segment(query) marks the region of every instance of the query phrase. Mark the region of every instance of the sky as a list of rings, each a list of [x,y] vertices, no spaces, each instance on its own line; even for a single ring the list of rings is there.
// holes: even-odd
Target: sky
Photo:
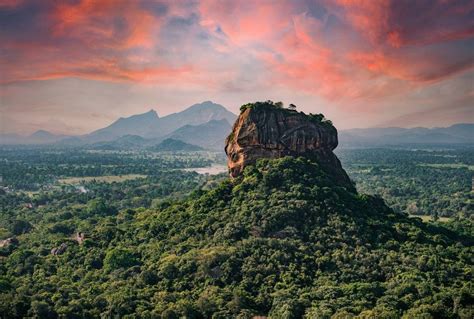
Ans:
[[[324,113],[339,129],[396,126],[446,126],[460,122],[474,122],[474,0],[291,0],[174,1],[130,0],[67,0],[61,1],[37,0],[0,0],[0,132],[28,134],[40,129],[66,134],[82,134],[106,126],[119,117],[124,117],[154,109],[162,116],[180,111],[193,104],[208,100],[221,104],[237,114],[240,105],[254,101],[271,100],[296,104],[299,110],[315,113]]]

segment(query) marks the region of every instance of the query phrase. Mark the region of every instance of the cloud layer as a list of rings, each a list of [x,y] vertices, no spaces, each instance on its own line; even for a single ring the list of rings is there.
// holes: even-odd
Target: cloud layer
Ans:
[[[230,1],[143,1],[86,0],[52,1],[0,0],[0,21],[2,105],[0,111],[7,117],[16,117],[15,108],[35,108],[34,104],[26,106],[17,95],[38,88],[32,82],[47,81],[56,86],[59,81],[74,78],[113,85],[154,89],[166,92],[187,90],[190,105],[196,92],[234,104],[242,102],[235,96],[260,98],[262,92],[281,91],[268,98],[276,97],[311,102],[311,97],[336,116],[358,112],[374,119],[364,124],[373,124],[443,106],[428,104],[424,110],[418,105],[411,109],[406,105],[413,102],[409,97],[454,83],[456,87],[440,98],[438,102],[472,101],[472,81],[469,89],[474,62],[474,5],[473,1],[421,0],[414,1],[396,0],[366,1],[362,0]],[[164,109],[165,114],[183,100],[167,100],[170,109]],[[104,113],[112,106],[104,102]],[[389,116],[376,113],[388,112]],[[131,101],[137,98],[131,93]]]

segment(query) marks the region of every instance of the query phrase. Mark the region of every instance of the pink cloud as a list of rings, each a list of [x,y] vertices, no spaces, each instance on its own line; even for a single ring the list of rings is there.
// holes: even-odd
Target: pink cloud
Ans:
[[[16,7],[20,5],[25,0],[0,0],[0,8],[3,7],[3,8],[8,7]]]
[[[332,12],[346,20],[362,33],[366,35],[376,45],[386,44],[396,48],[407,45],[421,45],[469,38],[474,35],[474,23],[471,17],[474,7],[474,3],[470,1],[423,0],[417,1],[393,0],[370,1],[358,0],[338,0],[334,2],[328,2]]]
[[[152,35],[152,30],[159,28],[162,21],[156,18],[143,8],[139,6],[138,2],[128,1],[119,1],[105,0],[101,1],[93,0],[84,0],[77,4],[72,4],[60,3],[51,14],[51,19],[55,21],[53,32],[53,36],[66,36],[69,38],[77,39],[91,47],[113,47],[119,49],[137,47],[151,47],[154,42]],[[122,23],[131,28],[122,34],[116,24]]]
[[[138,69],[127,69],[119,66],[113,61],[99,63],[98,64],[68,65],[55,64],[55,71],[40,70],[36,73],[27,72],[27,74],[19,72],[15,73],[15,82],[24,81],[48,80],[72,77],[112,82],[147,82],[160,83],[165,81],[168,83],[177,83],[181,81],[185,78],[191,79],[191,74],[194,73],[193,67],[187,66],[178,68],[162,67],[158,67]],[[10,82],[3,82],[4,85]],[[100,64],[100,69],[96,66]]]
[[[382,74],[397,79],[409,81],[419,85],[424,83],[428,84],[448,78],[455,74],[469,70],[474,66],[474,61],[469,58],[458,61],[451,61],[449,55],[436,53],[425,55],[423,58],[420,54],[414,53],[404,53],[394,54],[390,52],[356,52],[348,56],[355,63],[365,68],[375,74]]]
[[[275,38],[291,24],[291,19],[288,19],[288,15],[293,9],[292,3],[288,1],[262,1],[258,3],[247,1],[220,1],[210,0],[199,2],[199,12],[202,18],[202,25],[213,28],[219,27],[223,30],[231,44],[240,46],[252,44],[265,43]]]
[[[106,0],[102,1],[84,0],[74,3],[44,1],[36,3],[8,0],[2,0],[0,4],[8,10],[28,10],[35,13],[35,20],[12,22],[11,33],[0,33],[7,59],[2,63],[3,83],[30,80],[45,80],[53,78],[74,77],[106,81],[178,83],[184,86],[198,83],[216,90],[234,87],[245,72],[262,72],[252,77],[269,86],[281,86],[335,100],[361,98],[372,99],[390,95],[445,79],[472,68],[473,59],[467,48],[472,48],[474,25],[470,18],[474,9],[473,1],[364,1],[360,0],[316,1],[235,1],[163,2],[163,12],[158,14],[145,5],[152,2]],[[15,34],[21,27],[26,28],[25,34]]]

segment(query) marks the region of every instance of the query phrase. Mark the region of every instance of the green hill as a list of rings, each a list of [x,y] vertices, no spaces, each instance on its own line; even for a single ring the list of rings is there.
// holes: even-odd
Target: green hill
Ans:
[[[199,151],[204,149],[200,147],[199,146],[183,142],[183,141],[175,139],[169,138],[167,138],[157,145],[150,147],[149,150],[158,152],[167,151],[171,152],[180,151]]]
[[[395,318],[403,316],[410,318],[470,318],[474,313],[472,283],[472,237],[464,237],[443,228],[426,225],[419,220],[395,213],[378,198],[357,194],[334,184],[333,179],[316,164],[304,159],[283,158],[275,160],[260,160],[257,165],[246,170],[243,177],[233,183],[225,182],[220,187],[181,204],[172,206],[153,216],[145,233],[158,238],[163,254],[147,266],[156,271],[158,279],[157,289],[162,293],[163,299],[154,309],[179,316],[195,313],[200,316],[226,318],[240,316],[244,318],[260,315],[275,318],[328,318],[334,315],[338,318],[348,318],[352,315],[359,315],[363,318]]]
[[[122,318],[251,318],[255,316],[267,316],[271,318],[449,318],[472,318],[474,313],[472,276],[473,224],[466,220],[444,224],[425,224],[421,220],[395,213],[379,198],[358,194],[353,190],[334,183],[334,178],[317,164],[306,159],[288,157],[274,160],[259,160],[256,165],[247,167],[239,178],[223,182],[213,189],[196,191],[186,200],[161,202],[157,209],[116,212],[96,200],[90,202],[86,217],[71,217],[67,224],[54,230],[56,235],[43,236],[52,226],[39,226],[21,239],[18,249],[3,252],[2,273],[0,280],[0,311],[6,318],[25,316],[83,318],[115,317]],[[68,230],[86,229],[86,240],[80,245],[56,234]],[[68,246],[64,253],[53,255],[45,248],[54,243],[58,248],[65,240]]]

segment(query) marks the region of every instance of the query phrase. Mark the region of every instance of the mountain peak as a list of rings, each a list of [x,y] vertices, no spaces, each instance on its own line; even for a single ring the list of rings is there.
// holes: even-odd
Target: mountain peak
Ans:
[[[211,101],[204,101],[204,102],[192,105],[183,111],[171,114],[160,118],[155,110],[151,109],[144,113],[134,115],[124,118],[122,117],[106,127],[95,131],[91,133],[86,137],[89,142],[110,141],[121,136],[129,134],[136,135],[147,138],[152,138],[163,137],[184,126],[189,125],[200,125],[213,120],[221,120],[225,119],[228,123],[232,123],[235,119],[236,115],[232,113],[222,106]]]
[[[184,111],[190,110],[209,109],[223,110],[222,109],[226,110],[222,105],[215,103],[211,101],[202,101],[204,102],[194,104],[192,105]]]
[[[150,149],[150,150],[157,151],[173,151],[171,152],[178,151],[199,151],[204,149],[200,147],[199,146],[187,143],[182,141],[182,140],[171,138],[167,138],[164,140],[159,144],[151,148]]]
[[[124,119],[146,118],[153,119],[158,119],[159,117],[156,111],[152,109],[151,108],[148,112],[137,114],[131,116]]]
[[[34,137],[39,138],[39,137],[43,138],[47,137],[51,137],[55,136],[55,135],[48,131],[40,129],[41,130],[38,130],[32,134],[31,133],[30,137]]]
[[[146,114],[152,116],[159,117],[157,112],[153,109],[151,109],[147,112],[143,114]]]

